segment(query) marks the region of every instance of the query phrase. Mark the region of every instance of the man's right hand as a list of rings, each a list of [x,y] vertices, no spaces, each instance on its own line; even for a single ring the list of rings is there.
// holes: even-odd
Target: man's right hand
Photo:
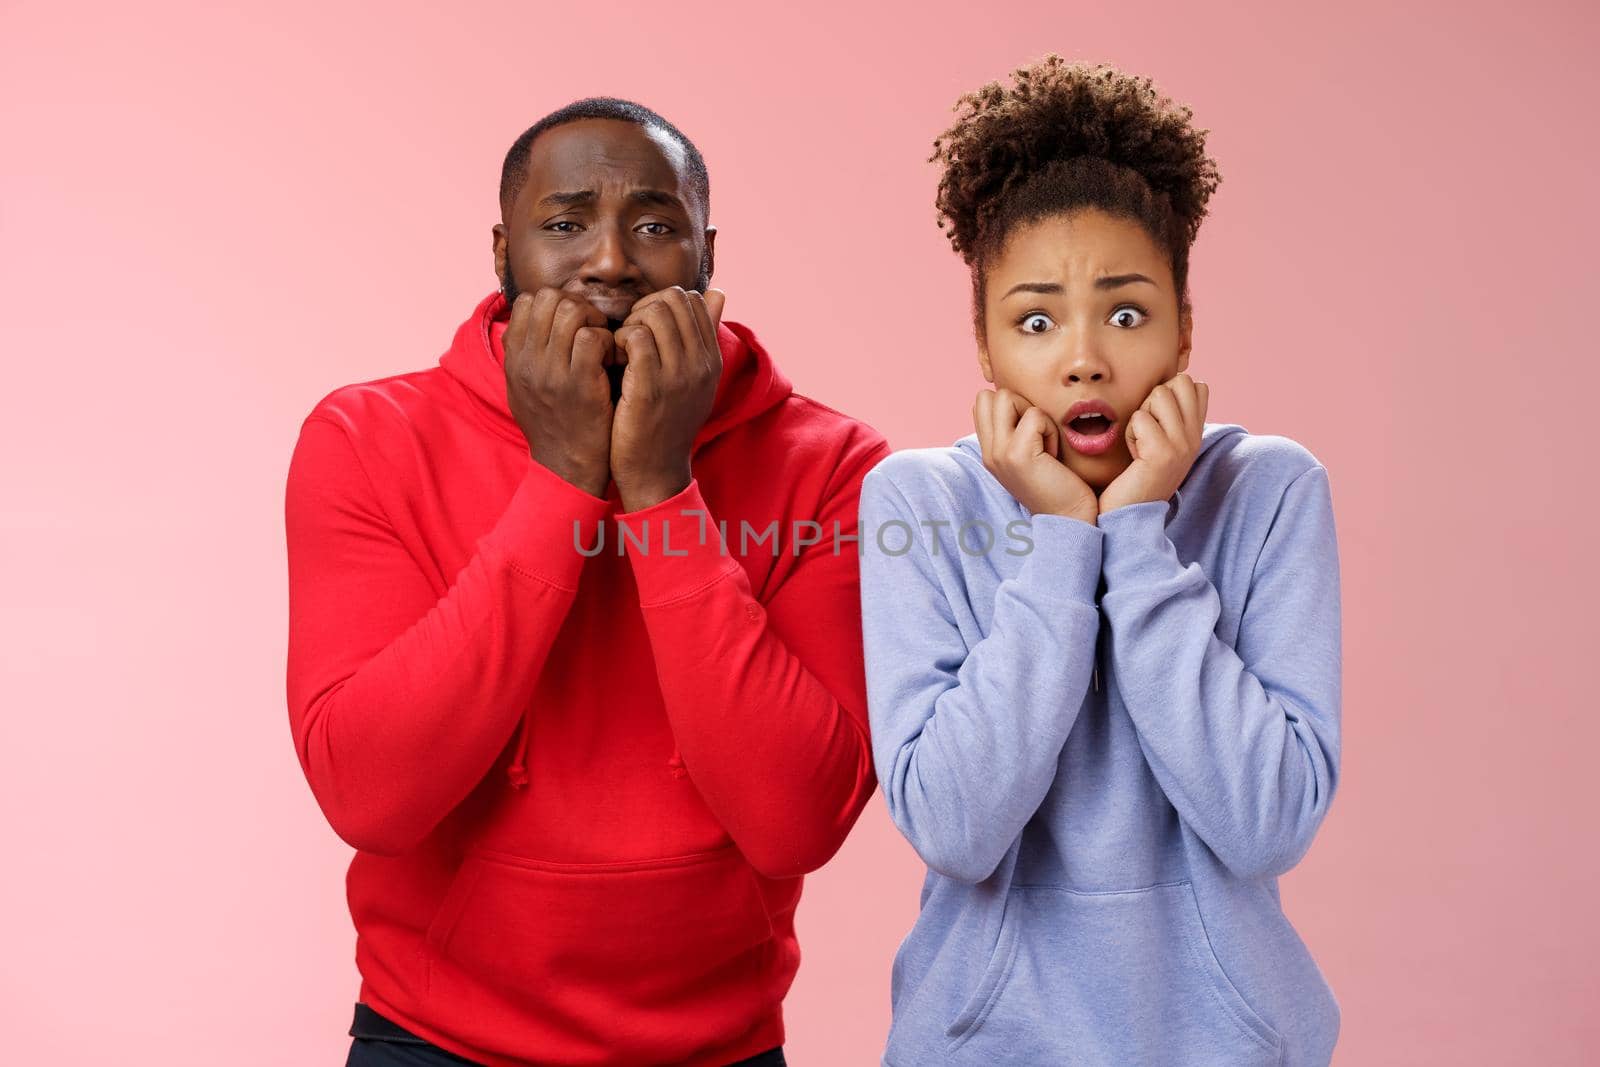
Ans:
[[[605,496],[610,478],[609,460],[612,413],[611,387],[604,365],[613,353],[614,341],[603,314],[583,297],[548,287],[517,296],[503,340],[509,409],[528,442],[532,458],[572,484],[599,498]]]

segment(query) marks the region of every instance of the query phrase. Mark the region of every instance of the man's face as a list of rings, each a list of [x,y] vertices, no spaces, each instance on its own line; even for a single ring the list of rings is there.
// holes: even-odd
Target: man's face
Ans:
[[[521,292],[550,286],[583,296],[603,313],[614,330],[640,297],[675,285],[704,292],[711,280],[715,229],[705,225],[705,211],[688,179],[681,145],[664,133],[622,120],[584,119],[546,130],[531,145],[526,182],[502,222],[493,226],[495,266],[510,302]]]
[[[1169,259],[1138,223],[1089,208],[1051,217],[1017,228],[985,273],[984,342],[978,358],[987,381],[1018,393],[1061,424],[1074,402],[1090,397],[1104,400],[1116,411],[1118,432],[1113,447],[1097,455],[1081,453],[1061,435],[1061,460],[1098,492],[1133,462],[1125,437],[1127,421],[1157,385],[1188,367],[1191,322],[1180,310]]]

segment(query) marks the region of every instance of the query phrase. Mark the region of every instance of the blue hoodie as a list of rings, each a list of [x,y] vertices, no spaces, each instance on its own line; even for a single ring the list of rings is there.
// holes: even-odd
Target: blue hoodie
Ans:
[[[1276,878],[1304,856],[1333,796],[1338,774],[1341,667],[1339,568],[1328,472],[1306,448],[1283,436],[1249,434],[1241,425],[1205,423],[1200,455],[1171,499],[1118,507],[1090,522],[1028,511],[984,468],[977,436],[889,455],[865,477],[860,502],[860,573],[870,722],[875,763],[892,819],[928,865],[918,920],[897,951],[891,978],[893,1018],[885,1065],[1296,1065],[1328,1063],[1340,1024],[1332,991],[1281,908]]]

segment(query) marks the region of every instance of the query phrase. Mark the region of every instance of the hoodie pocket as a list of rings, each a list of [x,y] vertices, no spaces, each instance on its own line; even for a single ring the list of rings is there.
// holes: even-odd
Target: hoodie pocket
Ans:
[[[596,864],[550,863],[482,849],[468,852],[425,935],[431,955],[430,992],[442,996],[485,988],[512,1007],[561,1032],[590,1034],[614,1028],[618,1019],[629,1019],[628,1031],[655,1035],[678,1032],[685,1013],[727,1033],[738,1032],[771,1007],[762,978],[774,931],[756,877],[735,845],[708,852],[653,860]]]
[[[1276,1031],[1247,1004],[1212,952],[1190,883],[1184,880],[1126,892],[1080,892],[1053,886],[1013,886],[1007,899],[998,941],[971,995],[946,1029],[947,1053],[961,1052],[960,1063],[1017,1062],[1063,1064],[1225,1063],[1238,1067],[1267,1067],[1280,1061],[1282,1042]]]

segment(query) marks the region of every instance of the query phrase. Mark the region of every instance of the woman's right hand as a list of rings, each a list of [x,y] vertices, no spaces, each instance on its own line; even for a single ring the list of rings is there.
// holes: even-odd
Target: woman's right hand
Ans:
[[[1043,410],[1009,389],[980,389],[974,402],[973,415],[985,466],[1005,488],[1033,514],[1057,514],[1095,524],[1099,511],[1098,498],[1090,486],[1059,459],[1062,432],[1051,417]]]

